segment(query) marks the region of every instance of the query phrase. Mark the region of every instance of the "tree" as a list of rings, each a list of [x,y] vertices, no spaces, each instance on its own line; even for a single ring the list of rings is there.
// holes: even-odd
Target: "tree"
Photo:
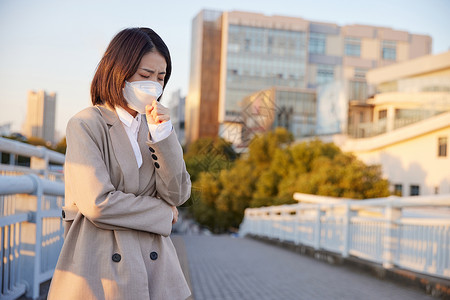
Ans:
[[[295,191],[304,193],[347,198],[362,199],[377,197],[383,197],[389,195],[388,182],[382,178],[381,170],[381,166],[367,166],[353,155],[346,153],[342,153],[334,144],[325,144],[317,141],[310,144],[306,144],[294,150],[297,151],[296,157],[306,158],[306,167],[304,172],[290,172],[290,176],[295,176],[296,180],[293,178],[287,181],[293,183]],[[307,154],[302,154],[297,152],[304,152]],[[298,165],[297,161],[294,165]]]
[[[202,224],[208,226],[213,232],[223,232],[238,227],[242,220],[245,208],[294,203],[293,194],[298,192],[328,196],[362,199],[387,196],[389,194],[387,181],[382,178],[380,166],[367,166],[353,155],[343,152],[335,145],[331,143],[324,143],[318,140],[292,145],[293,136],[282,127],[275,130],[255,137],[250,142],[248,154],[230,163],[229,156],[234,153],[228,150],[229,144],[220,139],[201,140],[191,146],[185,158],[187,166],[196,189],[200,191],[197,201],[193,201],[191,208],[197,221]]]
[[[48,147],[48,145],[46,141],[42,138],[32,136],[28,138],[28,143],[35,146],[41,146]]]
[[[237,156],[230,143],[221,138],[202,138],[190,145],[187,152],[185,153],[184,157],[187,169],[190,174],[192,182],[196,182],[202,172],[207,172],[212,174],[217,177],[221,170],[231,167]]]
[[[217,216],[216,203],[216,199],[219,197],[221,188],[219,181],[211,174],[206,172],[200,174],[197,184],[200,187],[198,191],[200,193],[195,193],[193,198],[191,194],[192,203],[189,207],[191,212],[198,223],[208,227],[215,232],[215,228],[220,228],[220,222],[218,214]]]
[[[54,150],[63,154],[67,153],[66,152],[67,145],[66,142],[66,137],[65,137],[59,141],[56,145],[54,149]]]

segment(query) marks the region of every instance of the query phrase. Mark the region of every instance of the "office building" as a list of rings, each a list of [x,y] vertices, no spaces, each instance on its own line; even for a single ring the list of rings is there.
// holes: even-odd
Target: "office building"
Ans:
[[[305,136],[310,136],[314,134],[316,121],[316,92],[311,89],[299,89],[283,87],[272,87],[272,88],[256,92],[243,99],[242,103],[243,107],[241,110],[242,130],[242,134],[243,138],[241,142],[242,147],[246,147],[253,136],[279,127],[285,128],[292,133],[295,139],[298,139]],[[225,137],[236,145],[236,143],[228,136]]]
[[[279,16],[267,16],[262,14],[236,11],[222,12],[203,10],[194,18],[192,26],[191,73],[186,106],[187,113],[186,128],[187,144],[203,136],[227,135],[227,129],[233,127],[231,123],[242,124],[241,113],[242,100],[253,93],[275,87],[322,90],[317,96],[316,108],[319,113],[326,113],[331,104],[339,109],[338,117],[331,123],[320,123],[323,118],[317,118],[319,133],[324,134],[336,131],[346,131],[348,100],[364,101],[370,92],[366,84],[365,77],[368,70],[425,55],[431,53],[431,37],[424,35],[417,35],[389,28],[358,25],[339,26],[335,24],[316,22],[300,18]],[[203,118],[205,110],[209,117]]]
[[[216,11],[202,10],[193,20],[192,24],[191,57],[189,91],[186,101],[186,142],[189,143],[203,137],[214,137],[218,135],[218,103],[220,71],[221,45],[221,25],[222,13]]]
[[[8,123],[7,123],[0,125],[0,136],[9,136],[11,133],[11,129],[12,123],[10,122]]]
[[[168,107],[170,110],[170,116],[173,127],[177,135],[179,141],[181,145],[185,145],[185,99],[187,98],[181,96],[181,90],[176,90],[178,91],[173,92],[169,101]]]
[[[379,68],[367,72],[367,80],[369,85],[373,85],[376,94],[367,101],[367,105],[363,106],[357,103],[350,106],[350,137],[335,141],[343,150],[351,152],[367,164],[378,164],[382,166],[383,174],[390,182],[393,193],[402,196],[441,194],[450,193],[450,156],[448,150],[448,143],[450,139],[450,51],[436,55],[428,55],[408,61]]]
[[[41,138],[48,142],[53,143],[55,142],[55,125],[56,103],[56,93],[49,93],[49,94],[42,90],[38,91],[29,91],[28,93],[27,112],[24,127],[24,135],[28,137],[36,137]]]

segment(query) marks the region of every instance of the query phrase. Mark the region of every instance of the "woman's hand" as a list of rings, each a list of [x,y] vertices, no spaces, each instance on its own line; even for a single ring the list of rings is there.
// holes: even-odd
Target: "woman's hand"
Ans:
[[[152,104],[153,105],[146,105],[145,111],[146,111],[147,122],[150,124],[159,124],[167,121],[170,120],[170,110],[157,101],[155,99]]]
[[[176,223],[178,220],[178,211],[176,207],[175,206],[171,206],[173,214],[173,216],[172,225]]]

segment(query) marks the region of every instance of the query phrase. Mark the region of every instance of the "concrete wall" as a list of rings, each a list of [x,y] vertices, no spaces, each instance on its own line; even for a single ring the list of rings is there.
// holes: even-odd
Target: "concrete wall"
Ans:
[[[447,157],[438,157],[438,138],[445,137],[450,141],[450,113],[446,113],[429,119],[398,129],[393,132],[366,139],[349,139],[339,145],[345,151],[353,152],[357,157],[367,164],[378,164],[382,166],[383,174],[392,184],[403,184],[403,195],[409,195],[409,191],[410,185],[420,185],[420,195],[430,195],[435,193],[436,187],[439,194],[443,194],[450,193],[450,157],[449,148],[447,145]]]

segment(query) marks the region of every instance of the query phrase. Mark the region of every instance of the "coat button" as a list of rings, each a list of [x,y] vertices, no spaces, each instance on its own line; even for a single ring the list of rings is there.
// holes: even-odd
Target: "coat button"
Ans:
[[[156,151],[151,147],[149,147],[150,152],[154,153]]]
[[[62,217],[64,220],[65,216],[65,212],[66,211],[62,210]]]
[[[155,167],[159,169],[160,167],[159,163],[156,162],[154,163]]]
[[[154,160],[157,160],[157,156],[154,154],[151,155]]]
[[[150,258],[151,260],[155,260],[159,257],[158,256],[157,252],[151,252],[150,254]]]
[[[121,255],[117,253],[115,253],[114,255],[113,253],[112,260],[115,262],[120,262],[121,258]]]

